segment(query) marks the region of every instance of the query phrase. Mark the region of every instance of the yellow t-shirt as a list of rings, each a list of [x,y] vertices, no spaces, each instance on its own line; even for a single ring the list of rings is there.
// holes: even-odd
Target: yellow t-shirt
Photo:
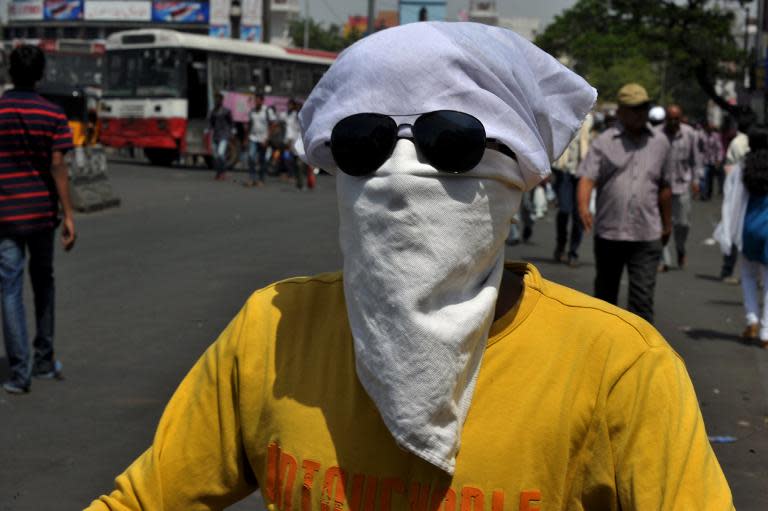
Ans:
[[[186,377],[165,410],[151,448],[116,479],[117,490],[93,503],[88,510],[218,510],[248,495],[259,483],[269,509],[292,511],[318,510],[384,511],[685,510],[733,510],[731,493],[708,441],[694,391],[682,361],[652,326],[635,316],[606,303],[542,279],[533,265],[511,264],[507,268],[525,275],[523,296],[516,307],[494,323],[465,427],[453,478],[397,446],[356,376],[353,345],[346,315],[341,273],[281,281],[257,292]]]

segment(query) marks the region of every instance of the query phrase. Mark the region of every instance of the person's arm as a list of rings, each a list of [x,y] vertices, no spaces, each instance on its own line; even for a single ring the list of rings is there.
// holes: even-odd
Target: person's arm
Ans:
[[[658,204],[662,226],[662,236],[661,240],[663,245],[667,244],[671,235],[672,229],[672,223],[671,219],[672,209],[671,170],[674,164],[673,160],[674,154],[672,150],[668,149],[667,155],[664,161],[661,172],[658,184]]]
[[[241,340],[245,335],[247,305],[202,356],[183,380],[164,411],[151,446],[116,479],[116,489],[109,495],[102,496],[88,507],[86,511],[188,510],[193,509],[221,510],[244,498],[257,489],[257,482],[247,458],[242,440],[240,386],[242,368],[255,366],[246,363]],[[258,416],[259,410],[248,409],[247,414]],[[257,375],[253,384],[259,384]]]
[[[577,206],[579,215],[583,226],[586,232],[592,231],[593,223],[593,218],[589,208],[592,192],[598,179],[601,163],[601,151],[596,147],[597,141],[595,141],[578,167],[577,174],[580,178],[578,183],[577,192]]]
[[[700,135],[694,132],[690,156],[692,165],[691,174],[692,191],[695,196],[698,196],[700,189],[700,180],[705,176],[704,167],[704,157],[703,144],[698,144],[701,140]]]
[[[620,509],[627,511],[652,509],[676,511],[698,510],[725,511],[734,509],[729,487],[709,442],[694,390],[683,363],[668,346],[654,346],[639,357],[612,386],[606,402],[606,416],[615,473],[616,488]]]
[[[71,250],[74,246],[76,239],[76,234],[69,187],[69,182],[68,167],[64,159],[64,154],[58,150],[54,150],[52,154],[51,172],[60,201],[63,216],[61,230],[61,241],[65,251]]]
[[[577,200],[578,212],[585,231],[590,232],[593,225],[593,218],[591,213],[589,210],[591,195],[595,185],[594,181],[584,176],[579,179],[577,190]]]

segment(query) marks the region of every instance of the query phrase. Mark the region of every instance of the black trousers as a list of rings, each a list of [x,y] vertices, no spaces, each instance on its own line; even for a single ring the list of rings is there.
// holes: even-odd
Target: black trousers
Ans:
[[[596,267],[595,290],[595,297],[617,305],[620,282],[624,267],[627,267],[629,279],[629,293],[627,310],[639,316],[652,323],[653,319],[654,295],[658,266],[662,251],[662,246],[660,240],[650,241],[616,241],[595,237],[594,248]]]

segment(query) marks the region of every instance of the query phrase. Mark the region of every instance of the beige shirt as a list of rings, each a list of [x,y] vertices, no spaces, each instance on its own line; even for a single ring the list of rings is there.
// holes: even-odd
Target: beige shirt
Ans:
[[[608,129],[596,138],[586,157],[579,167],[579,175],[593,181],[597,192],[596,213],[594,223],[595,235],[603,239],[629,241],[651,241],[661,239],[662,227],[659,206],[659,193],[661,189],[670,186],[670,144],[667,137],[647,127],[640,139],[635,139],[626,134],[620,124]]]

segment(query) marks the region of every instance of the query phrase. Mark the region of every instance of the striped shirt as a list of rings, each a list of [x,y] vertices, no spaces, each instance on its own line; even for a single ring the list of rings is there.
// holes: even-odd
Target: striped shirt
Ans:
[[[54,228],[58,223],[58,195],[51,172],[52,151],[66,151],[72,148],[72,138],[66,116],[61,108],[32,91],[9,90],[0,99],[0,236],[10,236]]]

